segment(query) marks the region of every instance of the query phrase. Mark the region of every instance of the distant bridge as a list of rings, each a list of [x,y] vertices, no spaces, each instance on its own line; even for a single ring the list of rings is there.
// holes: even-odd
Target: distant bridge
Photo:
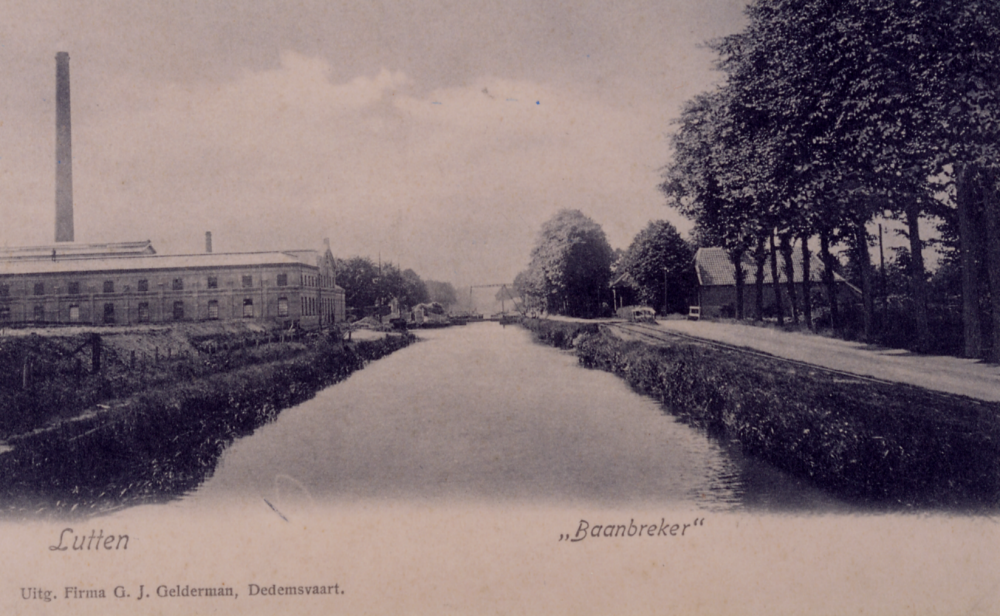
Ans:
[[[474,306],[472,297],[473,289],[482,288],[501,288],[501,293],[500,297],[501,303],[501,312],[505,314],[505,295],[511,299],[515,309],[523,315],[524,313],[523,307],[519,306],[517,300],[511,292],[509,288],[513,284],[503,283],[470,285],[469,292],[469,300],[470,310]]]

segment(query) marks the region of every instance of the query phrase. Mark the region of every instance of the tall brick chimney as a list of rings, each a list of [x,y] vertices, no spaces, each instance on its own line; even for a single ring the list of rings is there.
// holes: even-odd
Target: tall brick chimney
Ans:
[[[205,253],[212,253],[212,234],[209,230],[205,234]]]
[[[73,204],[72,193],[72,168],[69,58],[68,52],[58,52],[56,56],[56,203],[55,242],[74,242]]]

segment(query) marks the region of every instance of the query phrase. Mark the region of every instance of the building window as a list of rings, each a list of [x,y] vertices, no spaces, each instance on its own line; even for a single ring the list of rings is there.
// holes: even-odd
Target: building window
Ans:
[[[219,319],[219,305],[218,301],[214,300],[210,300],[208,303],[208,319],[213,320]]]
[[[78,305],[69,305],[69,321],[73,323],[79,322],[80,318],[80,311]]]
[[[282,287],[287,286],[288,282],[287,275],[286,273],[281,273],[277,275],[276,282],[276,286]]]
[[[114,303],[104,303],[104,323],[110,324],[115,323]]]
[[[103,293],[114,293],[114,280],[105,280],[103,283]]]
[[[41,322],[45,320],[45,310],[43,305],[38,304],[33,307],[33,313],[34,321]]]
[[[207,276],[207,288],[214,289],[218,288],[218,278],[215,276]]]
[[[173,307],[173,320],[184,320],[184,301],[175,301]]]
[[[45,295],[44,283],[35,283],[33,289],[33,295]]]
[[[10,322],[10,316],[11,312],[9,306],[0,306],[0,322]]]
[[[138,305],[138,322],[149,322],[150,320],[149,304],[146,302],[140,302]]]
[[[289,316],[289,310],[288,301],[286,297],[279,297],[278,302],[277,309],[279,317],[285,317]]]
[[[253,311],[253,300],[250,298],[245,298],[243,301],[243,318],[251,318],[254,316]]]
[[[172,282],[172,290],[177,291],[183,290],[184,286],[182,278],[175,278]]]
[[[148,279],[140,279],[137,284],[137,288],[138,292],[148,292]]]
[[[8,297],[9,295],[9,285],[7,284],[0,284],[0,297]]]
[[[242,275],[242,287],[249,288],[253,286],[252,275]]]
[[[71,295],[76,295],[80,294],[80,282],[68,282],[68,293]]]

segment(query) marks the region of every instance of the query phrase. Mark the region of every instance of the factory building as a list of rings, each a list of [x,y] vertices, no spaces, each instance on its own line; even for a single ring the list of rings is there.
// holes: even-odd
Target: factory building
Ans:
[[[74,243],[73,227],[68,54],[61,52],[57,54],[56,175],[56,241],[55,245],[0,248],[0,326],[70,324],[115,325],[223,320],[254,320],[285,328],[294,324],[311,330],[345,320],[345,291],[336,285],[335,262],[327,240],[322,253],[312,250],[263,252],[213,253],[211,233],[206,233],[205,253],[178,255],[158,255],[149,241],[97,244]]]
[[[240,319],[263,320],[283,327],[295,323],[306,328],[318,328],[345,320],[344,290],[335,285],[334,259],[328,248],[323,255],[311,250],[274,252],[208,253],[181,255],[135,254],[114,244],[101,245],[99,251],[88,246],[58,244],[48,247],[0,251],[0,325],[29,324],[43,325],[58,324],[128,325],[146,323]],[[29,258],[26,253],[47,253],[48,257]],[[20,253],[16,259],[5,258],[9,252]]]

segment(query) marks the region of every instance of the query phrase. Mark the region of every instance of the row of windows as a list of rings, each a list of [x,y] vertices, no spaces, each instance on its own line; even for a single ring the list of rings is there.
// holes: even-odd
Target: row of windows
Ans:
[[[303,274],[301,278],[301,285],[307,287],[313,287],[320,286],[324,288],[332,288],[335,286],[334,277],[326,275],[314,276]]]
[[[320,312],[323,314],[333,314],[334,310],[334,300],[331,298],[322,299],[318,301],[313,297],[301,297],[301,312],[303,316],[314,316]]]
[[[103,323],[116,323],[115,304],[110,302],[103,305]],[[146,322],[150,321],[149,302],[139,302],[137,309],[137,321]],[[185,316],[185,302],[176,300],[173,304],[172,316],[174,320],[183,320]],[[252,298],[244,298],[241,317],[248,318],[254,318],[254,303]],[[278,317],[289,317],[288,301],[287,297],[279,297],[277,305]],[[213,320],[219,319],[219,302],[211,299],[208,303],[208,319]],[[37,322],[45,321],[46,316],[45,305],[38,304],[33,307],[33,320]],[[80,309],[79,305],[74,304],[69,306],[69,322],[80,322]],[[0,322],[6,322],[10,320],[10,306],[0,306]]]
[[[80,282],[74,281],[68,283],[66,292],[70,295],[77,295],[81,293]],[[115,293],[115,280],[104,280],[101,292],[108,294]],[[45,283],[37,282],[33,284],[33,295],[39,296],[47,294]],[[136,291],[141,293],[149,291],[149,279],[138,279],[136,286]],[[254,284],[254,277],[250,275],[241,275],[241,286],[245,288],[252,288]],[[174,278],[171,282],[171,290],[180,291],[184,289],[184,278]],[[276,276],[276,286],[282,287],[288,285],[288,276],[285,272]],[[206,282],[208,289],[218,289],[218,276],[208,276]],[[6,297],[10,295],[10,284],[0,284],[0,297]]]

